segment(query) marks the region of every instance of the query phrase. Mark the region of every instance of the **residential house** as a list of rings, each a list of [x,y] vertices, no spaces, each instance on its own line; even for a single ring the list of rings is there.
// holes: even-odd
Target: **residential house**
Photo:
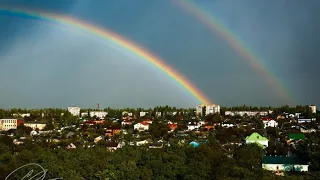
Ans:
[[[109,137],[113,136],[117,134],[120,134],[121,130],[121,127],[113,126],[111,126],[107,128],[105,136],[109,136]]]
[[[30,136],[35,136],[39,134],[34,130],[33,129],[30,133]]]
[[[143,131],[149,130],[149,124],[145,122],[141,122],[134,125],[134,130]]]
[[[168,124],[168,125],[170,129],[170,131],[174,131],[178,126],[177,123],[172,123]]]
[[[205,125],[206,123],[204,121],[200,121],[197,123],[201,126]]]
[[[139,146],[148,144],[152,142],[150,139],[145,139],[147,140],[138,141],[136,142],[136,146]]]
[[[189,122],[188,126],[186,127],[188,127],[188,131],[192,131],[200,128],[200,124],[194,121],[193,122]]]
[[[119,142],[119,143],[111,141],[107,142],[107,149],[112,152],[123,147],[124,145],[125,147],[125,143],[123,142]]]
[[[278,122],[274,120],[271,118],[263,118],[261,119],[264,125],[264,128],[269,127],[278,127]]]
[[[105,121],[106,120],[95,120],[95,124],[103,124]]]
[[[249,136],[246,137],[245,142],[247,144],[252,143],[256,143],[265,147],[268,147],[268,142],[270,141],[266,138],[262,136],[258,133],[255,132],[253,133]]]
[[[308,168],[309,166],[307,162],[305,162],[297,157],[293,157],[277,156],[265,156],[263,159],[262,164],[262,168],[271,171],[279,172],[284,171],[299,171],[297,172],[304,171],[308,171]]]
[[[133,120],[123,120],[121,123],[122,126],[128,126],[132,124],[133,124]]]
[[[221,127],[223,127],[230,128],[236,126],[232,123],[228,122],[223,122],[222,124],[221,122]]]
[[[302,125],[299,125],[301,133],[309,133],[316,132],[316,129],[312,128],[308,128]]]
[[[163,148],[163,143],[159,142],[155,142],[157,143],[153,143],[149,144],[149,149],[154,149]]]
[[[316,121],[316,118],[311,118],[313,119],[297,119],[297,122],[300,123],[309,123],[313,121]]]
[[[16,139],[14,139],[13,142],[14,145],[20,145],[25,143],[22,141],[20,141]]]
[[[150,124],[152,124],[153,121],[149,119],[147,119],[142,122],[144,122]]]
[[[131,112],[123,111],[122,114],[122,116],[133,116],[133,113]]]
[[[94,139],[94,143],[97,143],[103,139],[102,136],[99,136]]]
[[[140,118],[141,117],[145,116],[148,112],[142,112],[144,111],[140,112],[139,116],[140,114]]]
[[[72,143],[71,143],[65,148],[69,150],[71,149],[75,149],[77,147]]]
[[[215,124],[206,124],[204,127],[204,131],[210,131],[211,129],[215,129]]]

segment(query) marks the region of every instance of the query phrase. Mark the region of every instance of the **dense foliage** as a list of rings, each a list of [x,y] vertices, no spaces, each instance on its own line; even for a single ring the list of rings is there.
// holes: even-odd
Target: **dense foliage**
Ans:
[[[44,148],[34,145],[25,149],[15,156],[10,152],[10,141],[2,138],[0,148],[1,153],[0,158],[0,179],[4,179],[11,172],[17,168],[29,163],[37,163],[47,170],[46,179],[62,177],[64,179],[147,179],[219,179],[223,180],[228,179],[244,179],[248,180],[265,179],[276,179],[275,175],[261,169],[261,160],[264,152],[257,145],[253,144],[242,146],[235,150],[234,157],[230,157],[215,141],[213,138],[196,148],[186,145],[182,146],[175,145],[171,146],[167,146],[161,149],[149,149],[145,147],[126,146],[113,152],[109,152],[106,148],[100,147],[86,149],[78,148],[73,150]],[[25,168],[14,173],[15,179],[19,179],[31,169]],[[282,179],[301,179],[303,176],[287,176],[285,177],[276,177]],[[34,165],[34,174],[36,174],[36,169]],[[304,176],[306,180],[308,176]]]

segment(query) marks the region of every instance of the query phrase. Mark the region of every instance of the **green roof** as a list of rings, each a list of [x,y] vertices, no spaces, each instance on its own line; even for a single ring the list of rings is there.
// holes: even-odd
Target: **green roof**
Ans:
[[[256,133],[252,133],[251,135],[246,137],[246,140],[256,141],[260,141],[263,140],[261,141],[265,140],[268,141],[268,139],[262,136],[258,133],[254,132]]]
[[[297,157],[293,157],[277,156],[265,156],[263,159],[262,163],[265,164],[285,164],[290,165],[288,164],[294,165],[292,164],[297,165],[307,165],[309,164],[305,162],[301,159]]]
[[[301,133],[290,133],[288,136],[290,140],[304,140],[305,139],[305,135]]]

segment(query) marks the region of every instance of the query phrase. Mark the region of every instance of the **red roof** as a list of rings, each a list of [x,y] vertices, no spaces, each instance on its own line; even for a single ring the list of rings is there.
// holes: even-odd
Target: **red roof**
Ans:
[[[270,121],[274,119],[270,118],[263,118],[260,120],[265,121]]]
[[[141,124],[146,126],[149,125],[147,122],[141,122]]]
[[[177,124],[168,124],[169,128],[172,130],[176,129],[177,128]]]
[[[23,120],[19,120],[18,118],[17,122],[17,126],[23,125],[24,123],[24,121]]]
[[[86,122],[86,123],[91,124],[96,124],[96,122],[91,120],[87,121]]]

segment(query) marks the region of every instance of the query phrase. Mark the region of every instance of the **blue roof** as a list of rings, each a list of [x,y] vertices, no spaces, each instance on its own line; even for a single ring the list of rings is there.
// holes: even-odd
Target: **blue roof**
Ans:
[[[189,144],[192,145],[194,147],[198,147],[199,145],[199,143],[194,141],[193,141]]]

